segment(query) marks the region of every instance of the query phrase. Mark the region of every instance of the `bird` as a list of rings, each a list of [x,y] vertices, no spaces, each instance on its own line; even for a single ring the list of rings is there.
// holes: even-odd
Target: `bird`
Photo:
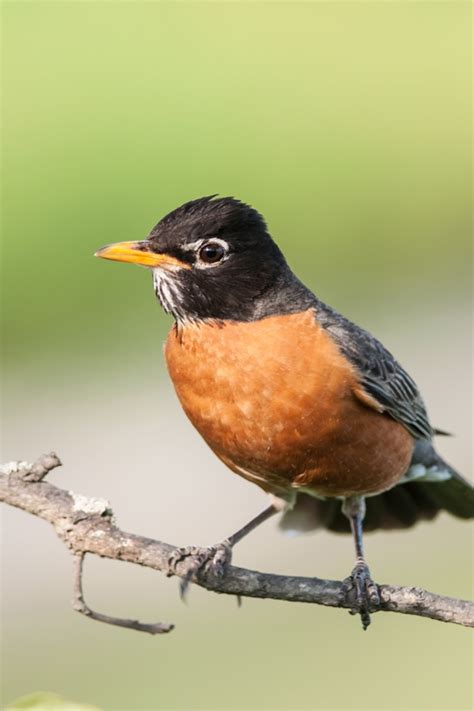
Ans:
[[[359,614],[365,630],[380,602],[378,586],[373,581],[364,551],[363,532],[407,528],[422,520],[432,520],[442,510],[462,519],[474,518],[474,488],[434,450],[433,436],[446,433],[431,426],[423,399],[414,380],[377,339],[323,302],[296,277],[273,238],[260,212],[236,198],[213,195],[189,201],[164,216],[144,240],[112,243],[95,252],[101,258],[140,265],[151,270],[154,291],[163,309],[175,319],[163,348],[168,371],[185,414],[218,458],[232,471],[267,492],[270,504],[247,524],[215,546],[178,548],[172,564],[190,555],[194,561],[182,591],[193,576],[208,565],[215,574],[225,575],[234,545],[271,516],[280,513],[283,530],[306,531],[321,528],[354,536],[355,564],[344,584],[354,614]]]

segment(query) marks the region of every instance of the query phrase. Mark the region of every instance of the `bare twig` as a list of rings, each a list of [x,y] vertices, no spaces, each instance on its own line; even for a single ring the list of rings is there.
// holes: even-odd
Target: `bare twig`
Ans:
[[[83,574],[83,565],[85,554],[80,553],[74,556],[74,591],[73,608],[80,613],[94,620],[113,625],[131,629],[148,633],[153,635],[167,633],[173,629],[175,625],[163,623],[142,623],[136,620],[115,617],[94,611],[87,605],[84,599],[82,582]]]
[[[170,574],[169,560],[177,547],[167,543],[124,532],[116,526],[109,503],[102,499],[90,499],[67,491],[44,481],[31,481],[31,470],[36,466],[22,462],[6,465],[0,475],[0,500],[40,517],[53,525],[57,534],[80,560],[88,553],[112,559],[126,561]],[[191,580],[197,584],[211,591],[244,597],[269,598],[294,602],[304,602],[349,609],[353,606],[341,582],[314,578],[274,575],[230,566],[224,577],[217,576],[209,569],[196,573]],[[401,587],[389,585],[379,585],[381,601],[379,611],[398,612],[466,626],[474,628],[474,603],[434,594],[417,587]],[[151,632],[150,625],[108,617],[92,611],[84,602],[81,586],[82,561],[76,568],[76,593],[75,608],[94,619]],[[192,560],[185,558],[173,568],[173,573],[183,580],[188,576]],[[151,625],[158,632],[169,631],[169,625]]]
[[[62,463],[56,453],[52,452],[51,453],[42,455],[30,466],[25,470],[22,476],[25,480],[38,482],[43,480],[48,473],[55,468],[61,466]]]

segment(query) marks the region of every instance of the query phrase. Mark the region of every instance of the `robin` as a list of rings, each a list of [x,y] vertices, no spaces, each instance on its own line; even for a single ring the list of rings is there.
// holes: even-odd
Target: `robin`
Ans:
[[[214,547],[179,549],[174,560],[194,555],[191,577],[204,565],[223,575],[235,544],[273,514],[283,512],[281,525],[284,529],[309,530],[320,527],[337,532],[353,532],[357,564],[345,582],[348,593],[352,590],[353,612],[360,613],[364,630],[370,622],[370,611],[378,607],[378,591],[364,557],[363,530],[408,528],[420,520],[432,520],[442,509],[464,520],[474,516],[474,488],[435,452],[432,436],[443,433],[433,429],[415,382],[378,340],[318,299],[293,273],[269,233],[263,217],[253,208],[235,199],[210,196],[188,202],[162,218],[145,240],[107,245],[96,253],[98,257],[141,265],[152,270],[154,290],[164,310],[175,318],[164,348],[169,373],[185,413],[212,450],[233,471],[269,493],[271,504],[244,527]]]

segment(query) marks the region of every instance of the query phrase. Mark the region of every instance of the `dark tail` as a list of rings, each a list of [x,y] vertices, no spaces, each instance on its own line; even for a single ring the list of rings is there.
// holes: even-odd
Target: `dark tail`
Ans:
[[[474,487],[442,460],[429,443],[420,442],[415,451],[412,465],[426,468],[425,477],[399,484],[390,490],[379,495],[366,498],[366,514],[364,522],[364,531],[371,531],[379,529],[399,529],[408,528],[422,520],[432,520],[441,511],[445,511],[459,518],[466,519],[474,518]],[[293,530],[302,532],[322,528],[335,532],[350,533],[350,526],[341,509],[342,501],[335,499],[317,499],[306,494],[299,494],[294,508],[283,515],[279,526],[285,530]],[[435,480],[436,476],[445,476],[444,480]]]

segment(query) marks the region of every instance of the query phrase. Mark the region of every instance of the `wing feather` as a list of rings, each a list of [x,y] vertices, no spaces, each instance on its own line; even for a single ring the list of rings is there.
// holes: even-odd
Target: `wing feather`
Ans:
[[[316,310],[316,317],[321,326],[327,330],[342,352],[356,368],[360,376],[360,384],[369,395],[394,419],[404,425],[409,432],[417,439],[431,439],[434,433],[429,421],[425,405],[414,381],[384,346],[368,332],[362,329],[323,303],[319,301]]]

